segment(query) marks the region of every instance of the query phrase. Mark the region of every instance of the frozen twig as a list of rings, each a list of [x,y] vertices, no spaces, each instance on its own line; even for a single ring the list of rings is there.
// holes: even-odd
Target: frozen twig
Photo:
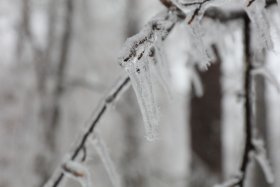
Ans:
[[[151,57],[154,42],[159,40],[163,41],[171,31],[177,22],[184,20],[187,15],[170,0],[160,0],[164,6],[168,7],[168,11],[163,12],[158,18],[153,20],[146,25],[140,33],[131,38],[127,41],[119,62],[122,67],[127,68],[133,63]],[[245,122],[246,140],[245,151],[244,151],[242,164],[240,168],[241,172],[245,175],[248,163],[249,163],[249,153],[253,150],[254,146],[252,144],[252,134],[251,130],[252,120],[251,121],[252,113],[250,93],[251,87],[251,80],[250,73],[252,69],[250,54],[250,33],[249,20],[247,16],[242,13],[244,12],[232,15],[227,14],[224,18],[222,14],[211,14],[206,12],[205,15],[213,19],[217,18],[223,20],[229,20],[231,16],[235,19],[244,18],[245,23],[244,32],[245,56],[246,66],[244,87],[245,91]],[[124,77],[112,90],[102,101],[94,116],[90,125],[83,134],[81,139],[71,155],[70,160],[75,161],[80,153],[84,152],[84,159],[86,154],[85,145],[97,124],[105,113],[109,105],[110,105],[114,102],[121,92],[129,83],[131,79],[130,77]],[[58,187],[65,175],[64,173],[69,167],[65,168],[63,164],[58,174],[53,176],[45,186],[46,187]],[[195,17],[199,12],[202,7],[202,5],[211,0],[206,0],[202,3],[198,4],[197,12],[191,17]],[[144,64],[140,64],[142,69],[135,68],[136,73],[143,70],[147,71],[148,67]],[[244,177],[242,177],[238,183],[242,187],[244,181]],[[193,18],[189,21],[192,22]]]
[[[77,157],[84,149],[85,145],[88,140],[88,139],[93,132],[95,127],[105,113],[109,105],[116,100],[116,99],[120,94],[123,89],[128,85],[130,81],[130,77],[125,77],[125,78],[121,80],[117,86],[113,88],[111,92],[102,100],[100,105],[95,114],[90,125],[83,135],[79,143],[72,154],[71,159],[73,162]],[[123,61],[126,62],[130,60],[131,58],[135,57],[135,52],[138,46],[142,44],[144,42],[148,42],[149,36],[153,36],[153,31],[149,32],[148,31],[148,36],[144,36],[141,40],[137,41],[140,43],[132,43],[132,44],[129,48],[129,52]],[[55,174],[49,180],[45,185],[45,187],[58,187],[64,177],[64,173],[60,171],[57,175]],[[172,10],[171,14],[175,14],[178,18],[185,18],[185,14],[178,9],[177,9],[175,5],[171,4],[168,8]],[[166,33],[165,35],[161,35],[162,39],[165,39],[170,32],[173,28],[177,20],[174,20],[169,27],[165,29]],[[155,31],[155,32],[161,29],[159,24],[158,26],[158,22],[150,22],[151,29]],[[138,56],[139,59],[142,56]],[[162,0],[163,3],[164,0]]]
[[[105,113],[108,107],[113,103],[123,90],[129,83],[130,82],[130,78],[128,77],[124,77],[115,85],[110,93],[102,100],[100,105],[98,109],[96,111],[93,117],[92,122],[85,132],[84,133],[79,143],[75,149],[74,150],[70,158],[70,160],[74,161],[81,152],[84,151],[84,147],[90,136],[94,131],[94,127],[95,128],[97,124]],[[64,177],[64,173],[60,172],[57,176],[55,173],[55,175],[51,177],[45,187],[58,187]]]
[[[78,181],[82,186],[83,187],[92,187],[90,177],[90,173],[87,168],[80,163],[73,161],[70,160],[65,163],[64,163],[62,167],[65,174],[73,179]]]

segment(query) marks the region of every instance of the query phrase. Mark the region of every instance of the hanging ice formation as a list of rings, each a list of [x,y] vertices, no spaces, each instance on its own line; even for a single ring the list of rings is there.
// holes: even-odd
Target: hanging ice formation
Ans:
[[[125,70],[128,74],[131,80],[141,111],[145,126],[147,140],[151,141],[157,139],[158,135],[158,112],[157,105],[155,99],[153,84],[152,78],[157,78],[163,85],[166,89],[166,81],[165,77],[166,71],[165,65],[166,57],[164,56],[162,42],[167,36],[171,29],[175,24],[178,16],[167,11],[164,11],[158,15],[143,28],[139,33],[132,37],[127,39],[121,51],[119,59],[120,64]]]
[[[186,17],[186,21],[182,23],[185,24],[186,28],[187,31],[190,36],[190,41],[193,47],[193,49],[192,53],[195,53],[194,57],[195,56],[200,59],[196,59],[198,62],[199,67],[203,70],[206,70],[210,63],[211,59],[210,55],[205,46],[203,39],[204,31],[201,24],[201,21],[203,17],[205,10],[210,6],[208,5],[216,4],[216,0],[173,0],[174,3],[184,11],[187,16]]]
[[[192,52],[196,53],[195,57],[199,57],[198,61],[199,63],[199,67],[203,70],[207,70],[208,66],[210,65],[210,61],[211,59],[209,53],[206,48],[202,38],[203,36],[203,31],[199,22],[199,20],[197,20],[188,25],[187,26],[187,30],[189,33],[192,39],[191,42],[194,48],[194,51]]]
[[[256,30],[257,34],[260,39],[261,48],[270,49],[270,50],[273,49],[273,44],[270,33],[270,29],[269,25],[265,12],[265,0],[259,0],[255,1],[249,1],[249,2],[246,6],[245,4],[245,9],[251,21]]]
[[[110,179],[112,183],[113,187],[119,187],[121,186],[120,181],[120,177],[117,172],[116,169],[115,165],[112,160],[109,154],[109,152],[104,142],[101,138],[97,132],[95,132],[92,136],[91,142],[94,146],[99,156],[102,161]]]

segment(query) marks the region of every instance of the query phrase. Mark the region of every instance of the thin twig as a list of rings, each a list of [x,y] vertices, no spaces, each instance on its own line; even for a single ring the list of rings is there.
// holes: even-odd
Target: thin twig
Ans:
[[[244,117],[245,123],[245,131],[246,135],[245,142],[245,146],[242,161],[240,168],[240,170],[243,174],[243,176],[238,184],[242,187],[244,186],[244,184],[246,173],[250,160],[249,155],[251,151],[254,151],[254,147],[252,143],[252,131],[253,125],[252,116],[253,118],[252,103],[253,103],[251,95],[252,83],[251,70],[252,72],[253,68],[250,49],[251,37],[250,21],[248,17],[249,16],[245,16],[243,20],[244,20],[244,26],[243,30],[244,38],[243,37],[244,43],[245,66],[244,83],[244,91],[245,101],[244,105],[245,111]]]
[[[188,20],[188,24],[191,24],[195,18],[199,13],[204,4],[212,0],[205,0],[201,2],[186,3],[182,4],[182,5],[186,7],[191,6],[198,5],[198,6],[194,11],[194,12],[191,17],[189,21]]]
[[[255,0],[250,0],[247,5],[247,7],[251,6],[252,4],[253,2],[254,4]]]
[[[100,106],[96,112],[94,116],[93,121],[90,125],[87,130],[82,137],[81,141],[80,142],[72,154],[70,159],[73,161],[76,159],[80,152],[84,151],[84,148],[87,141],[90,136],[93,132],[97,124],[105,113],[109,105],[114,102],[116,98],[120,95],[121,91],[129,84],[130,80],[130,78],[129,77],[125,77],[117,84],[118,86],[113,88],[113,89],[101,102]],[[53,180],[54,182],[49,186],[58,187],[64,177],[64,173],[62,172]],[[45,185],[48,186],[48,185],[49,184]]]

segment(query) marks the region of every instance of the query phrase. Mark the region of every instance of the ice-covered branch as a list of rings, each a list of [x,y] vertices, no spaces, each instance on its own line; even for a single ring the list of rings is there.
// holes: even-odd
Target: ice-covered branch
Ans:
[[[213,187],[233,187],[237,185],[240,181],[241,179],[242,181],[243,175],[242,173],[238,173],[237,175],[233,176],[221,184],[218,184]]]
[[[211,1],[212,0],[206,0],[199,2],[185,3],[181,4],[185,7],[197,5],[197,7],[194,11],[189,21],[188,20],[188,24],[191,24],[195,18],[197,16],[198,16],[201,10],[205,4]]]
[[[132,38],[128,39],[125,46],[125,51],[124,49],[121,58],[120,65],[129,69],[129,64],[133,60],[137,59],[139,62],[142,58],[153,57],[154,61],[154,54],[152,49],[157,45],[157,42],[164,40],[168,35],[171,31],[178,20],[184,18],[184,14],[178,9],[174,8],[176,6],[169,6],[170,11],[166,11],[157,18],[153,20],[138,34]],[[79,143],[72,153],[71,160],[74,161],[80,153],[85,153],[85,145],[88,139],[93,132],[95,127],[105,113],[109,105],[114,102],[121,92],[129,83],[131,79],[130,77],[123,78],[101,102],[100,106],[96,111],[92,120],[92,122],[88,128],[84,133]],[[64,177],[64,172],[58,172],[58,175],[54,174],[51,178],[46,184],[45,187],[58,187]],[[135,71],[138,72],[145,69],[136,68]],[[150,77],[146,77],[148,82]]]
[[[64,163],[62,167],[65,174],[70,177],[79,182],[82,186],[83,187],[92,187],[90,177],[90,173],[87,168],[80,163],[73,161],[70,160],[65,163]]]
[[[81,140],[80,141],[72,154],[70,158],[70,160],[74,161],[78,156],[78,155],[84,151],[84,147],[90,136],[94,131],[95,128],[97,124],[105,113],[107,109],[116,99],[121,93],[124,89],[129,83],[130,82],[130,78],[128,77],[124,77],[117,83],[109,93],[101,102],[98,108],[94,114],[92,120],[91,119],[92,122],[82,136]],[[64,173],[62,172],[61,171],[58,175],[54,174],[45,186],[46,187],[58,187],[64,177]]]

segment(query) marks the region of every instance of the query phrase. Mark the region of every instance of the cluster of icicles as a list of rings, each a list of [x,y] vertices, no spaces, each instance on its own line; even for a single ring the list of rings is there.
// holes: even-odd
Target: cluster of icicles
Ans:
[[[157,139],[158,131],[158,108],[155,99],[155,95],[153,87],[153,76],[168,90],[168,87],[166,83],[167,71],[166,57],[164,50],[163,41],[178,19],[174,12],[165,11],[157,16],[151,21],[137,34],[132,37],[127,39],[120,54],[119,61],[120,64],[128,74],[130,78],[138,100],[145,126],[146,134],[147,139],[151,141]],[[210,6],[227,7],[243,7],[250,18],[260,40],[260,48],[273,49],[272,41],[270,37],[270,32],[265,10],[265,0],[256,0],[248,6],[251,1],[237,0],[171,0],[177,6],[187,15],[188,20],[197,8],[199,11],[195,17],[191,24],[186,24],[189,20],[183,23],[187,25],[186,27],[192,41],[188,41],[194,46],[193,50],[196,51],[194,56],[199,56],[199,66],[205,70],[208,66],[211,58],[202,37],[202,33],[207,32],[200,23],[204,13]]]
[[[172,28],[176,22],[177,16],[167,11],[161,13],[151,21],[137,34],[126,41],[123,49],[122,49],[119,61],[121,66],[125,69],[129,76],[136,94],[143,118],[145,126],[147,139],[151,141],[157,139],[158,115],[158,109],[155,100],[153,85],[152,81],[154,77],[160,82],[164,89],[168,90],[166,77],[167,69],[166,59],[163,47],[163,41],[166,37],[168,33],[168,30]]]

